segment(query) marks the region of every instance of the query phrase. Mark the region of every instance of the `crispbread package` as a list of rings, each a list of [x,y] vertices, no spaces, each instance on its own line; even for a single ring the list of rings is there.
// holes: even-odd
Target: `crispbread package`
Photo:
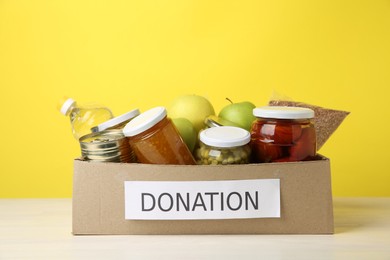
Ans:
[[[344,111],[325,108],[301,102],[290,101],[284,100],[273,100],[269,101],[269,106],[284,106],[303,107],[312,109],[315,113],[315,117],[314,120],[316,132],[317,142],[317,152],[321,148],[330,137],[340,125],[350,112]]]

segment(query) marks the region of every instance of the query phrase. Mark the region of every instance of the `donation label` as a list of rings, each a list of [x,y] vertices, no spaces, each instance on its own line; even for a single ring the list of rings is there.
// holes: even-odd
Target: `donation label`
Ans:
[[[257,179],[255,180],[237,180],[215,181],[125,181],[125,219],[132,220],[164,220],[197,219],[228,219],[251,218],[280,218],[280,179]]]

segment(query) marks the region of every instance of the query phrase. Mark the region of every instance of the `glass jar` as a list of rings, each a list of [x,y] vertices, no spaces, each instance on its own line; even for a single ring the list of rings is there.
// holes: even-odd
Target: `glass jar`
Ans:
[[[238,127],[240,126],[235,123],[230,121],[214,115],[209,115],[211,116],[206,117],[204,121],[206,128],[216,127],[225,126],[234,126]]]
[[[103,131],[107,129],[117,129],[122,130],[126,125],[129,122],[135,117],[139,115],[140,113],[139,109],[135,109],[126,113],[111,119],[100,124],[92,128],[91,129],[92,132],[98,132]]]
[[[210,115],[204,119],[204,128],[201,129],[198,133],[198,141],[200,140],[200,133],[204,130],[209,129],[207,128],[226,126],[232,126],[239,127],[238,125],[230,121],[214,115]],[[200,146],[199,141],[198,143],[197,141],[194,151],[198,150]]]
[[[148,164],[183,164],[194,165],[196,163],[191,153],[179,134],[172,122],[167,116],[166,108],[162,107],[156,107],[145,112],[136,117],[127,124],[123,130],[124,135],[128,137],[129,143],[135,154],[138,162]]]
[[[251,150],[249,145],[250,139],[250,133],[244,129],[238,127],[226,126],[222,126],[218,127],[209,128],[200,132],[200,145],[196,152],[197,164],[212,165],[243,164],[248,163],[249,161]]]
[[[253,109],[253,115],[257,118],[252,125],[251,132],[251,144],[253,159],[256,162],[285,162],[309,160],[313,158],[316,154],[316,135],[314,125],[312,120],[314,117],[314,111],[307,108],[293,107],[267,106]]]

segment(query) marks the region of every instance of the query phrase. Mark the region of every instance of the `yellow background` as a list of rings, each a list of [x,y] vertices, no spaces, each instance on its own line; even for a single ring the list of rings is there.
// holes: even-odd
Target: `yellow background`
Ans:
[[[182,94],[198,94],[209,98],[218,112],[226,103],[225,96],[237,102],[248,100],[259,106],[266,104],[274,91],[290,97],[294,100],[352,112],[320,152],[331,158],[333,191],[334,196],[390,196],[389,141],[390,115],[389,111],[390,65],[390,4],[389,0],[269,1],[188,1],[182,0],[146,1],[6,0],[0,0],[0,109],[1,113],[0,178],[0,197],[70,197],[72,189],[72,160],[79,155],[79,146],[72,136],[68,119],[56,111],[56,102],[65,94],[81,102],[96,101],[109,106],[116,116],[136,107],[144,110],[157,105],[169,105],[172,99]]]

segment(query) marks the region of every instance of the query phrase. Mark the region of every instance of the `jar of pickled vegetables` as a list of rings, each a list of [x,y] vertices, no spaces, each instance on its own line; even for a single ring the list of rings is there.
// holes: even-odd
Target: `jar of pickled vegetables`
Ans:
[[[250,139],[250,133],[244,129],[238,127],[226,126],[222,126],[218,127],[214,127],[201,131],[200,136],[200,147],[196,151],[197,164],[212,165],[243,164],[248,163],[249,161],[251,150],[249,145]]]
[[[258,119],[252,124],[251,133],[251,145],[253,158],[255,162],[285,162],[309,160],[313,158],[316,154],[316,135],[313,121],[314,115],[314,111],[307,108],[293,107],[267,106],[253,109],[253,115]]]
[[[167,117],[167,113],[165,107],[155,107],[141,114],[130,121],[123,130],[124,135],[128,137],[129,143],[135,154],[138,162],[148,164],[185,164],[194,165],[196,163],[191,153],[179,134],[178,130],[174,126],[170,118]]]

